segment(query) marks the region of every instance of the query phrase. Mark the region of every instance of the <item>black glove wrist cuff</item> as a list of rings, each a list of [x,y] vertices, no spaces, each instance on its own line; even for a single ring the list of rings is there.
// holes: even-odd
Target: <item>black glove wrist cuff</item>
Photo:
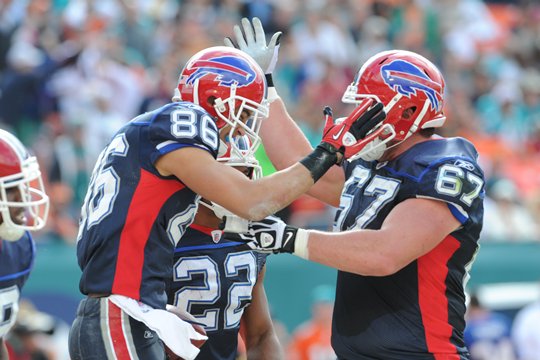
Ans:
[[[265,74],[266,81],[267,85],[268,88],[273,87],[274,87],[273,78],[271,73],[267,74]]]
[[[294,253],[296,236],[298,231],[298,228],[291,226],[287,225],[285,228],[283,236],[284,236],[284,241],[282,249],[282,252],[290,253]]]
[[[299,162],[306,167],[310,172],[314,182],[317,182],[333,165],[337,164],[338,158],[338,150],[333,146],[329,144],[322,142],[308,155]]]

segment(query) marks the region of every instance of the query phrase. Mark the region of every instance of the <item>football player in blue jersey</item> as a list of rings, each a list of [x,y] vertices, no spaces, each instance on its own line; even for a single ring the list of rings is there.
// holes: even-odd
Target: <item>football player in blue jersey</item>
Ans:
[[[338,208],[335,219],[334,233],[299,229],[285,224],[276,218],[251,223],[249,232],[236,237],[247,242],[251,248],[277,253],[285,252],[338,269],[336,296],[333,318],[332,345],[339,359],[469,359],[469,354],[463,339],[465,306],[464,288],[478,248],[478,240],[483,218],[484,176],[477,162],[478,154],[472,143],[463,138],[443,138],[433,133],[444,124],[444,79],[438,68],[420,54],[402,50],[393,50],[375,54],[363,65],[343,96],[345,103],[358,104],[381,101],[387,116],[384,121],[372,127],[361,142],[363,148],[338,168],[331,169],[308,193]],[[267,153],[278,169],[289,165],[312,149],[287,112],[276,91],[272,90],[275,95],[271,107],[271,118],[262,126],[261,134]],[[238,46],[262,64],[273,63],[276,56],[276,46],[267,46],[260,21],[242,21],[244,32],[237,26],[235,32]]]
[[[7,352],[3,339],[16,320],[21,289],[28,278],[33,264],[35,251],[33,239],[29,231],[38,230],[44,227],[48,215],[49,199],[45,192],[39,166],[35,157],[30,155],[28,151],[16,137],[7,131],[0,129],[0,359],[7,359]]]
[[[221,145],[236,135],[246,135],[250,140],[252,153],[259,142],[258,132],[262,119],[268,115],[264,73],[251,57],[238,50],[225,47],[212,47],[195,54],[182,69],[172,103],[138,116],[121,128],[98,157],[81,212],[77,250],[78,261],[82,271],[79,290],[88,297],[81,301],[70,333],[69,346],[72,359],[102,358],[163,358],[165,344],[171,352],[186,359],[193,359],[200,350],[190,342],[207,339],[187,323],[166,310],[166,282],[173,267],[174,249],[193,220],[201,196],[226,208],[235,214],[247,219],[260,219],[284,207],[307,190],[329,169],[354,153],[356,144],[350,138],[361,137],[368,124],[383,121],[382,105],[373,107],[359,106],[343,122],[335,123],[329,115],[321,144],[296,164],[271,176],[252,181],[236,170],[216,161]]]
[[[219,226],[223,216],[227,211],[218,205],[202,199],[193,223],[186,231],[175,250],[173,276],[168,288],[168,301],[182,311],[189,312],[197,322],[204,326],[208,339],[202,347],[197,359],[219,360],[235,360],[238,355],[238,338],[240,327],[250,357],[255,356],[259,359],[282,359],[283,355],[270,316],[263,281],[267,254],[260,253],[240,247],[243,243],[230,240],[222,236]],[[252,154],[246,156],[249,151],[249,140],[244,136],[234,137],[236,146],[230,148],[224,156],[218,158],[219,161],[235,168],[254,180],[261,178],[261,168]]]

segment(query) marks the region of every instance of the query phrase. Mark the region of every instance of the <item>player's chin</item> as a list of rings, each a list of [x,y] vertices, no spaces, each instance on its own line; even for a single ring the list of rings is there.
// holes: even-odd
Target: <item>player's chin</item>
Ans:
[[[184,360],[183,358],[177,355],[170,349],[164,343],[165,350],[167,357],[168,360]],[[192,327],[199,333],[206,336],[206,332],[203,327],[197,324],[192,324]],[[191,343],[198,348],[201,348],[207,340],[197,340],[191,339]]]

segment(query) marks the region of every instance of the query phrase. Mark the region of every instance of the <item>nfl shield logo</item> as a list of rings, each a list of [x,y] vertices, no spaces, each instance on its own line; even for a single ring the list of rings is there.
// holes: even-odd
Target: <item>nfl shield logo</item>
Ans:
[[[213,242],[217,244],[221,240],[222,234],[223,232],[220,230],[213,230],[211,233],[212,238]]]

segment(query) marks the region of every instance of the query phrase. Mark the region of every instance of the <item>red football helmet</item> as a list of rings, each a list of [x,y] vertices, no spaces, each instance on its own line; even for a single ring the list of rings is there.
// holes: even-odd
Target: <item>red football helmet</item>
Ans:
[[[412,52],[401,50],[392,50],[378,53],[367,60],[343,95],[342,101],[348,103],[359,104],[365,99],[372,98],[383,103],[387,118],[366,137],[372,137],[373,141],[352,158],[362,157],[367,160],[377,160],[387,148],[386,144],[391,141],[399,142],[404,140],[420,129],[441,127],[444,123],[446,118],[443,112],[445,83],[442,75],[435,65],[421,55]]]
[[[1,217],[0,234],[1,239],[12,241],[18,240],[26,230],[38,230],[44,227],[48,215],[49,199],[45,192],[37,159],[29,154],[27,150],[17,138],[5,130],[0,129],[0,213]]]
[[[250,137],[252,147],[256,148],[260,142],[258,135],[262,118],[267,118],[269,111],[269,107],[266,97],[266,83],[263,71],[251,57],[243,52],[234,48],[219,46],[215,46],[201,51],[194,55],[186,64],[179,77],[178,84],[172,101],[188,101],[199,105],[215,118],[219,129],[224,128],[227,124],[231,126],[229,134],[233,136],[239,128]]]

